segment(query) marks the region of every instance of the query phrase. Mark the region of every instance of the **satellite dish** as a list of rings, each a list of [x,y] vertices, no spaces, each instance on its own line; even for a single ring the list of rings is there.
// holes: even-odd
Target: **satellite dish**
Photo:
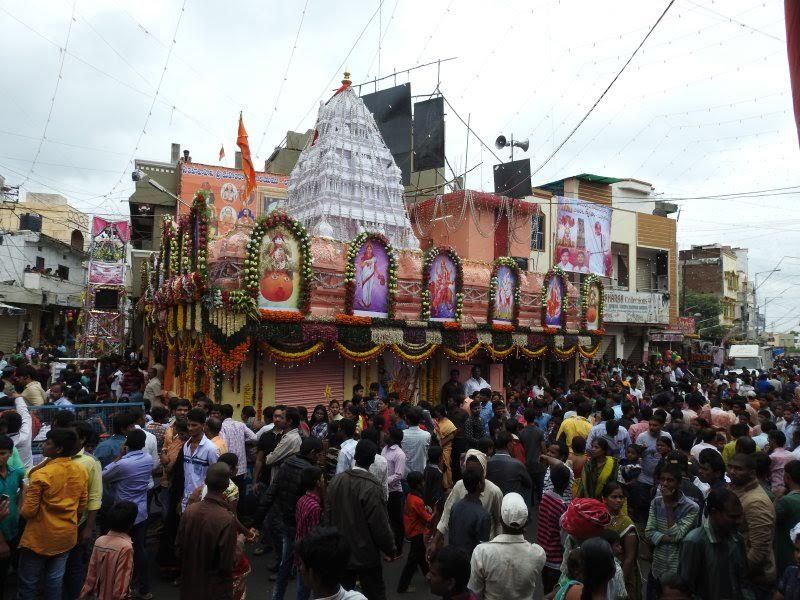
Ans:
[[[497,149],[502,149],[508,145],[507,138],[503,135],[499,135],[496,140],[495,145]]]

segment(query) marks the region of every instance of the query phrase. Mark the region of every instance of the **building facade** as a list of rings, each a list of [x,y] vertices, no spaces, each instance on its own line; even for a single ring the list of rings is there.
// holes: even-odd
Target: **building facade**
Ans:
[[[673,208],[654,198],[652,184],[632,179],[623,179],[586,174],[582,174],[540,186],[534,192],[535,198],[542,206],[542,215],[533,217],[530,259],[532,271],[544,272],[559,259],[553,254],[556,246],[557,206],[556,197],[561,196],[611,207],[611,260],[610,277],[601,277],[605,287],[605,332],[601,354],[608,359],[619,358],[636,362],[646,360],[651,353],[651,340],[658,346],[666,339],[661,332],[675,324],[678,314],[678,282],[676,237],[677,221],[668,217]],[[581,275],[571,273],[572,280],[578,285]],[[675,333],[675,340],[683,337]]]
[[[683,276],[682,287],[688,293],[710,294],[719,298],[721,311],[718,325],[729,328],[741,325],[743,300],[748,296],[746,272],[742,271],[741,251],[737,254],[737,250],[728,246],[715,244],[694,246],[689,249],[681,251],[679,260]]]
[[[82,297],[86,289],[87,272],[85,263],[87,256],[83,250],[40,232],[24,231],[3,231],[0,235],[0,302],[20,309],[0,311],[0,350],[4,352],[13,351],[16,342],[27,341],[35,346],[45,340],[70,343],[75,334],[74,326],[78,310],[82,305]]]
[[[38,230],[50,237],[84,251],[88,242],[89,216],[71,205],[67,199],[58,194],[31,192],[26,194],[25,200],[21,202],[0,202],[0,229],[7,231],[37,229],[36,222],[40,225]]]

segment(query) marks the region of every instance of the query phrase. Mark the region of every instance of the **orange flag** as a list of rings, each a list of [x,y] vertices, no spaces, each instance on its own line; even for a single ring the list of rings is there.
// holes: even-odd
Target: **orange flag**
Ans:
[[[242,159],[242,166],[246,180],[246,185],[244,198],[248,198],[250,194],[256,187],[256,177],[254,168],[252,163],[251,154],[248,141],[248,136],[244,126],[241,111],[238,129],[237,145],[241,151]]]
[[[220,163],[225,157],[225,154],[224,145],[221,145],[219,153],[219,159]]]

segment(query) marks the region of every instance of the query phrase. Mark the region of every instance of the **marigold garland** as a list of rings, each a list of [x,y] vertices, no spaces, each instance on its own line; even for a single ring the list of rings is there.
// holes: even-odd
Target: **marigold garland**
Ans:
[[[245,361],[250,350],[251,342],[249,338],[230,350],[223,349],[212,341],[209,337],[205,337],[203,341],[203,353],[205,360],[215,372],[225,377],[229,378],[233,377],[234,373]]]
[[[593,359],[598,353],[602,344],[598,342],[598,344],[594,348],[590,350],[586,350],[578,344],[577,349],[581,356],[587,359]]]
[[[513,333],[515,330],[514,326],[510,324],[498,323],[492,323],[492,330],[499,332],[506,332]]]
[[[310,238],[303,224],[283,212],[277,211],[263,217],[258,221],[250,236],[246,248],[246,255],[243,268],[244,272],[243,281],[244,288],[249,292],[253,302],[257,299],[259,291],[259,278],[262,272],[261,257],[261,247],[264,235],[271,229],[281,225],[294,237],[298,244],[300,252],[299,266],[300,286],[298,301],[298,309],[303,316],[309,312],[311,303],[311,283],[313,274]]]
[[[577,347],[577,345],[574,345],[564,350],[560,349],[554,345],[551,350],[556,359],[561,360],[566,360],[574,355]]]
[[[435,353],[439,346],[432,344],[426,346],[428,348],[417,354],[408,353],[400,344],[392,344],[391,347],[392,352],[399,358],[404,361],[411,364],[418,364],[427,360]]]
[[[325,342],[319,341],[307,349],[295,352],[282,350],[275,347],[267,343],[263,343],[262,347],[266,353],[276,362],[287,363],[291,363],[306,362],[324,350],[325,346]]]
[[[486,345],[485,347],[493,360],[501,360],[509,356],[515,349],[513,345],[505,350],[495,350],[492,345]]]
[[[356,286],[355,259],[361,247],[368,241],[381,244],[384,248],[388,258],[387,277],[387,311],[389,319],[393,319],[395,310],[395,299],[397,288],[397,260],[394,249],[388,239],[383,234],[372,232],[363,232],[349,243],[344,276],[345,290],[345,313],[352,316],[354,311],[353,306]]]
[[[344,325],[361,326],[371,326],[373,321],[371,317],[363,316],[356,316],[349,314],[337,314],[335,318],[336,323]]]
[[[262,321],[288,323],[298,323],[303,321],[303,316],[301,313],[290,311],[280,311],[264,309],[259,309],[259,313]]]
[[[365,351],[353,351],[349,349],[340,342],[336,341],[335,346],[340,355],[344,358],[358,363],[370,361],[378,357],[385,347],[385,346],[381,344],[377,345],[370,349]]]
[[[463,293],[463,268],[460,258],[453,248],[441,246],[430,249],[423,255],[421,290],[421,309],[420,316],[421,320],[426,321],[430,320],[430,273],[431,267],[434,261],[438,256],[443,255],[447,256],[452,262],[455,268],[455,300],[456,302],[454,322],[459,324],[462,319],[464,294]]]
[[[513,300],[514,304],[513,308],[512,327],[518,327],[521,296],[520,289],[520,283],[521,272],[516,260],[510,257],[499,257],[494,262],[492,266],[488,295],[488,322],[493,323],[495,319],[495,305],[497,293],[498,280],[497,276],[498,272],[501,267],[506,267],[510,269],[514,275],[515,283],[513,293]]]
[[[448,348],[443,346],[442,349],[448,357],[459,361],[466,362],[472,359],[476,353],[480,350],[482,345],[480,342],[476,342],[471,348],[466,349],[462,352]]]
[[[568,299],[567,280],[564,272],[559,266],[555,266],[546,273],[543,279],[541,291],[541,323],[545,334],[552,334],[565,331],[567,324],[566,314],[569,304]],[[547,291],[549,287],[549,282],[554,277],[560,278],[562,287],[561,310],[561,322],[560,327],[556,328],[550,327],[546,324],[547,298]]]
[[[542,346],[534,350],[532,350],[526,347],[520,346],[518,348],[521,353],[526,357],[532,359],[540,358],[547,352],[548,348],[547,346]]]
[[[461,322],[445,322],[443,323],[442,324],[444,329],[447,330],[453,331],[457,331],[462,329],[462,325]]]

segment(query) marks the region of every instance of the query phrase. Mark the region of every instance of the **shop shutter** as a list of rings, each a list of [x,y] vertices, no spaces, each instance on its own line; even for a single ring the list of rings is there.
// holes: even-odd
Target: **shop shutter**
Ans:
[[[327,404],[325,390],[330,385],[330,398],[343,402],[344,384],[344,361],[339,355],[332,351],[328,351],[317,357],[310,363],[290,368],[281,366],[276,366],[275,403],[290,406],[307,406],[310,416],[315,406],[319,404]]]
[[[626,355],[624,359],[639,364],[642,360],[643,354],[643,338],[641,334],[630,337],[626,336],[626,342],[624,348],[625,353]]]
[[[0,350],[7,355],[12,354],[19,339],[19,328],[21,316],[17,315],[0,315]]]
[[[611,335],[607,335],[602,337],[601,342],[601,346],[599,354],[607,360],[614,360],[616,357],[616,336]]]

